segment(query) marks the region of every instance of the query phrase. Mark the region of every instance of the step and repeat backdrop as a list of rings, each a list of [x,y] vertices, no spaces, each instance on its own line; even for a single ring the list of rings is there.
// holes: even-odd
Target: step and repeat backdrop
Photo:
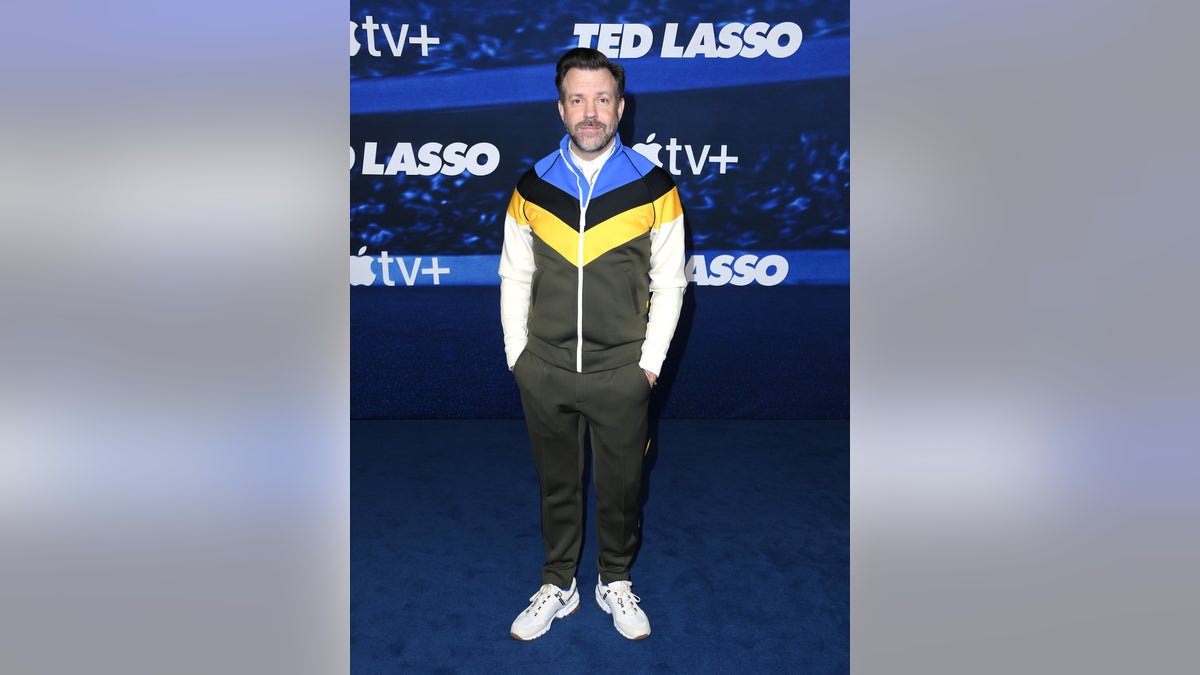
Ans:
[[[349,153],[352,416],[358,418],[519,417],[519,400],[505,364],[499,324],[498,266],[505,208],[517,179],[533,162],[554,149],[564,131],[556,106],[554,63],[566,50],[580,45],[600,49],[627,69],[626,108],[619,130],[622,141],[670,172],[679,188],[687,219],[689,291],[683,318],[657,393],[658,414],[670,417],[846,418],[849,413],[849,1],[827,0],[784,2],[633,1],[587,5],[481,0],[440,5],[424,2],[350,2],[351,135]]]

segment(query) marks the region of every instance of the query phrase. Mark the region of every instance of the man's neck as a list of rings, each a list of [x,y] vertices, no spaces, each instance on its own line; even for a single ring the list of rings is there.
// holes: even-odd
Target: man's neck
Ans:
[[[569,147],[573,161],[583,174],[585,178],[590,185],[594,185],[600,170],[606,162],[612,151],[615,146],[615,141],[604,150],[598,153],[591,159],[586,159],[579,155],[573,145]]]

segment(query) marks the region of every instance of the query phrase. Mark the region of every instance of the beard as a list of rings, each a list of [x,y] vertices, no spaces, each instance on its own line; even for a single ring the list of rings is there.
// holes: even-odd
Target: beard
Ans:
[[[615,128],[610,128],[598,123],[580,123],[573,129],[568,129],[568,134],[576,148],[585,153],[592,153],[597,152],[604,148],[611,142],[615,135]],[[584,138],[583,131],[598,131]]]

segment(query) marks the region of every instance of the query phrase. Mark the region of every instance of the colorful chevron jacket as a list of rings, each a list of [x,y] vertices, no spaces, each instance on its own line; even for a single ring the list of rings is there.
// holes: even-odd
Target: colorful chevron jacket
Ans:
[[[687,282],[684,272],[685,243],[682,206],[671,175],[622,143],[618,134],[614,148],[591,184],[571,159],[568,136],[564,135],[557,150],[539,161],[520,178],[506,211],[504,240],[499,269],[501,280],[501,317],[507,360],[510,370],[524,349],[559,367],[581,373],[605,370],[635,362],[658,376],[677,323]]]

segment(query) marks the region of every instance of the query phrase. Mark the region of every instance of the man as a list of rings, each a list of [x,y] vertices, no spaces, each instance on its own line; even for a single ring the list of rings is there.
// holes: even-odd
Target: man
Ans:
[[[567,132],[557,148],[520,178],[507,210],[501,263],[501,317],[507,361],[518,385],[541,489],[541,519],[546,558],[539,589],[511,626],[512,637],[530,641],[547,632],[553,620],[574,613],[580,601],[575,578],[582,539],[582,478],[585,435],[590,434],[597,505],[598,575],[595,598],[622,636],[636,640],[648,637],[651,625],[632,590],[629,568],[640,538],[639,496],[647,437],[648,402],[677,323],[685,289],[683,212],[671,175],[621,143],[616,130],[624,109],[625,70],[594,49],[579,48],[568,51],[557,63],[558,108]]]

